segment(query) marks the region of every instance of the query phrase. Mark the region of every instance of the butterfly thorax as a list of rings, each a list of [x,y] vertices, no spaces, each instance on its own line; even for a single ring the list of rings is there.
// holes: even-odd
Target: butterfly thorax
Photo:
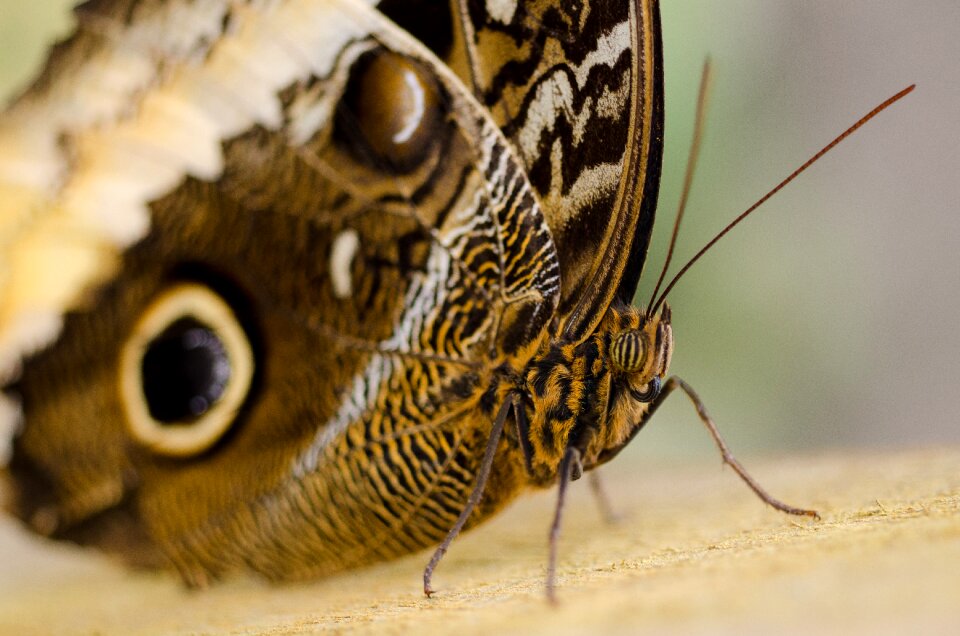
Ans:
[[[532,480],[536,485],[546,486],[555,482],[562,457],[568,447],[575,447],[581,454],[583,467],[588,469],[599,464],[626,444],[638,430],[651,403],[659,393],[661,382],[669,367],[673,345],[669,308],[665,305],[661,313],[649,319],[638,309],[620,305],[609,308],[603,321],[590,337],[579,343],[552,341],[545,344],[526,368],[523,378],[526,399],[525,420],[518,424],[521,444]]]

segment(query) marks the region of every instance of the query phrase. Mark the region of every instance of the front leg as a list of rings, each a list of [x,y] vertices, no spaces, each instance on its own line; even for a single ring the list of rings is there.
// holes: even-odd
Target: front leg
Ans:
[[[659,407],[675,389],[680,389],[687,395],[694,405],[698,415],[719,449],[724,463],[730,466],[761,500],[776,509],[788,514],[820,518],[816,511],[795,507],[784,503],[767,493],[732,454],[712,419],[709,415],[703,402],[690,385],[677,376],[671,376],[664,384],[659,394],[650,404],[649,408],[631,434],[631,439],[643,428]],[[617,455],[628,444],[624,442],[622,446],[601,454],[595,466],[605,463]]]
[[[815,511],[796,507],[786,504],[775,498],[765,491],[732,454],[712,419],[707,412],[704,404],[693,388],[680,378],[672,375],[667,381],[660,396],[658,396],[657,403],[664,399],[676,388],[682,389],[693,403],[701,420],[707,429],[720,451],[724,463],[730,466],[761,500],[776,509],[791,515],[809,516],[819,520],[821,516]]]

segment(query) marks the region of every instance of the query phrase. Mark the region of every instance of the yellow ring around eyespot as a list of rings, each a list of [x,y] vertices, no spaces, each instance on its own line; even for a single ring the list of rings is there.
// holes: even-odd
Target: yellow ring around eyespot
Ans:
[[[126,412],[127,426],[136,441],[155,453],[175,457],[189,457],[206,451],[230,429],[250,389],[254,371],[253,353],[246,334],[232,310],[222,298],[207,287],[192,283],[178,284],[165,291],[152,302],[127,339],[121,352],[119,386],[121,401]],[[182,424],[159,423],[150,413],[142,386],[142,360],[151,342],[171,324],[182,318],[192,318],[212,329],[224,345],[230,364],[230,375],[223,393],[210,409],[195,421]]]

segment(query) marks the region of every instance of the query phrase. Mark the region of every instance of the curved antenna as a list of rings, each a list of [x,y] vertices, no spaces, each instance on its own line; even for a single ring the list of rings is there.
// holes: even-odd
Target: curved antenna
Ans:
[[[669,293],[684,274],[711,248],[726,234],[760,206],[846,138],[875,116],[914,90],[916,85],[912,84],[889,98],[876,107],[843,132],[809,159],[782,181],[732,221],[690,259],[673,278],[651,308],[655,312],[661,305]]]
[[[669,245],[664,265],[648,303],[646,315],[649,316],[672,259],[681,222],[684,214],[700,152],[701,143],[704,132],[709,91],[712,78],[711,63],[709,57],[704,61],[698,95],[693,134],[689,151],[683,185]]]

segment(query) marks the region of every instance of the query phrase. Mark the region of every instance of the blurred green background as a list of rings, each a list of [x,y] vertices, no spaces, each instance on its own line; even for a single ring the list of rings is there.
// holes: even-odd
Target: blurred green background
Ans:
[[[671,297],[677,348],[672,369],[697,388],[733,448],[743,454],[840,447],[921,446],[960,442],[960,425],[954,404],[960,370],[960,204],[960,4],[955,0],[924,0],[907,4],[861,0],[724,0],[664,0],[662,4],[666,67],[667,143],[658,229],[639,297],[645,299],[663,257],[685,163],[701,66],[708,54],[714,60],[715,74],[707,136],[677,255],[678,266],[727,222],[858,117],[904,86],[917,82],[917,91],[849,140],[774,199],[701,261]],[[0,0],[0,95],[8,97],[35,71],[50,40],[70,30],[69,0]],[[667,405],[630,449],[632,458],[673,458],[714,453],[689,404],[680,396]]]

